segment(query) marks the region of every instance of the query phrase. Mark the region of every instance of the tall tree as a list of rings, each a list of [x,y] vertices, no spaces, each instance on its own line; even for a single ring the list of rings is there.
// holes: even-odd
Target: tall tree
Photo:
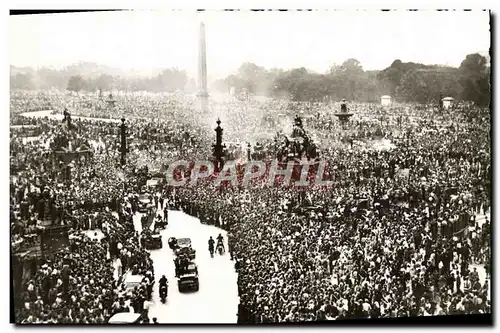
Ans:
[[[462,99],[472,101],[479,105],[489,105],[491,93],[490,86],[490,73],[486,65],[487,63],[487,59],[479,54],[477,53],[467,55],[465,59],[462,62],[459,68],[460,74],[460,84],[462,88]]]
[[[416,70],[411,70],[405,74],[401,80],[401,84],[397,87],[396,92],[397,97],[405,101],[415,101],[420,103],[424,103],[428,101],[428,95],[427,86],[420,72]]]
[[[30,90],[35,88],[33,75],[29,73],[18,73],[13,76],[11,76],[10,85],[11,89],[17,89]]]
[[[164,69],[161,74],[156,78],[156,82],[157,82],[154,86],[154,90],[161,91],[173,92],[177,90],[183,91],[188,81],[187,74],[183,71],[176,68]]]
[[[85,82],[82,76],[78,75],[74,75],[69,78],[67,86],[67,90],[71,91],[78,92],[84,88],[85,86]]]
[[[340,66],[341,70],[350,75],[358,75],[363,73],[363,69],[361,64],[358,60],[351,58],[343,62],[344,63]]]
[[[391,66],[381,71],[377,74],[377,78],[379,81],[383,94],[387,94],[393,96],[395,95],[396,88],[400,85],[402,78],[407,70],[401,60],[397,59],[391,65]]]
[[[110,75],[104,74],[100,74],[96,79],[94,83],[93,81],[93,87],[91,87],[96,89],[96,90],[100,89],[104,91],[108,91],[108,90],[112,89],[113,82],[114,80],[112,76]]]

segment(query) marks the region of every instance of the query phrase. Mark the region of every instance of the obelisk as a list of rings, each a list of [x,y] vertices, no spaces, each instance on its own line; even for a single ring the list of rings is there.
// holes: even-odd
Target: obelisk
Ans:
[[[198,86],[198,90],[197,97],[199,110],[202,112],[208,112],[208,99],[209,95],[207,89],[207,75],[206,52],[205,27],[203,23],[200,24],[199,49]]]

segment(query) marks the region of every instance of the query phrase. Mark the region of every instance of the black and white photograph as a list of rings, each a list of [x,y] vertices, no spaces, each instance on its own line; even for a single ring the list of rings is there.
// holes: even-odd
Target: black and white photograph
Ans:
[[[11,322],[19,325],[156,324],[276,324],[437,323],[492,323],[492,78],[492,13],[488,10],[187,10],[138,10],[34,12],[11,11],[8,18],[10,198],[10,270]]]

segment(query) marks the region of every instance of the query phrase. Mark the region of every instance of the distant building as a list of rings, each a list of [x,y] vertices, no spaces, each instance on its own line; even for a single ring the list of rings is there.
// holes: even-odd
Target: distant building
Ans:
[[[391,96],[385,95],[383,96],[381,96],[381,105],[386,106],[387,106],[391,105],[392,101]]]
[[[446,97],[442,99],[442,104],[444,109],[448,109],[452,107],[454,100],[452,97]]]

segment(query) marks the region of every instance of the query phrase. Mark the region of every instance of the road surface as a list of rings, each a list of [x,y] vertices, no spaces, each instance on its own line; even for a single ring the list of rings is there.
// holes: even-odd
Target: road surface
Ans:
[[[211,235],[215,239],[221,232],[226,242],[225,246],[227,250],[227,233],[217,227],[201,224],[199,220],[180,211],[169,211],[169,226],[161,232],[164,248],[150,251],[154,264],[155,277],[156,281],[152,298],[153,304],[149,312],[149,318],[157,317],[159,323],[236,323],[239,299],[237,292],[237,275],[234,268],[234,262],[229,259],[229,253],[220,256],[216,254],[211,259],[208,249],[208,240]],[[168,241],[170,237],[182,238],[187,237],[191,238],[193,247],[196,251],[196,257],[195,261],[198,266],[200,287],[198,292],[186,293],[178,293],[174,269],[174,256],[172,251],[168,246]],[[163,274],[167,277],[169,284],[168,297],[165,304],[161,303],[158,293],[159,280]],[[142,214],[137,213],[134,217],[134,225],[137,230],[141,230],[140,218]]]

